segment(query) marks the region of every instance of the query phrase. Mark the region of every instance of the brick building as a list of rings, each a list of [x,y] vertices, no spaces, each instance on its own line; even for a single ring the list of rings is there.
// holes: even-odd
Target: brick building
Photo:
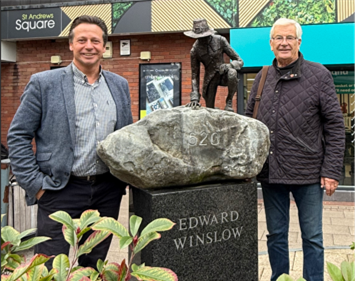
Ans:
[[[189,102],[189,96],[191,88],[190,50],[194,42],[193,38],[189,38],[182,34],[157,34],[153,35],[137,35],[127,36],[126,38],[131,40],[131,52],[130,56],[122,57],[115,55],[120,53],[119,42],[125,36],[113,36],[108,38],[113,44],[113,58],[105,59],[102,60],[102,67],[106,70],[114,72],[124,77],[128,80],[130,89],[132,104],[132,110],[134,122],[139,121],[139,64],[145,64],[146,62],[139,59],[141,51],[145,51],[145,45],[152,56],[150,63],[161,63],[165,62],[172,63],[181,63],[182,67],[181,76],[182,74],[182,104]],[[6,134],[10,123],[20,103],[20,97],[31,75],[38,72],[48,70],[53,67],[66,66],[72,61],[73,55],[69,50],[68,39],[46,39],[42,40],[21,41],[17,42],[17,62],[1,62],[1,89],[2,93],[1,100],[2,135],[1,142],[6,144]],[[55,55],[60,55],[62,62],[58,65],[51,64],[50,58]],[[217,99],[217,106],[224,107],[225,98],[218,94]]]
[[[160,64],[180,64],[180,93],[174,101],[174,105],[183,105],[189,102],[191,87],[190,51],[195,40],[184,35],[182,31],[191,30],[193,19],[206,18],[210,26],[227,39],[245,62],[239,74],[240,81],[238,92],[233,99],[233,107],[236,112],[243,114],[246,101],[256,73],[266,64],[271,64],[273,55],[268,46],[268,32],[274,20],[280,17],[296,18],[307,32],[303,34],[302,50],[305,58],[323,63],[332,73],[336,82],[343,92],[337,93],[342,106],[347,106],[345,116],[348,143],[346,155],[345,168],[340,185],[354,186],[354,34],[352,39],[348,36],[349,51],[342,45],[333,50],[329,39],[318,46],[328,54],[327,59],[308,43],[317,39],[308,35],[318,36],[340,32],[347,38],[346,34],[354,30],[354,0],[331,0],[331,6],[324,6],[320,0],[314,3],[304,0],[285,1],[281,0],[242,0],[222,1],[200,0],[136,0],[132,1],[100,0],[2,0],[1,18],[1,142],[6,145],[6,136],[11,121],[20,103],[20,97],[31,75],[38,72],[68,65],[72,59],[72,54],[69,50],[67,36],[70,22],[77,16],[84,14],[98,15],[104,19],[109,28],[108,57],[102,60],[102,67],[127,78],[130,87],[133,119],[135,123],[146,114],[144,87],[140,70],[145,65],[156,66]],[[216,99],[216,107],[224,108],[227,93],[226,88],[219,87]],[[122,54],[122,43],[129,40],[130,54]],[[141,59],[141,52],[150,52],[151,58],[147,60]],[[343,55],[342,47],[347,54],[338,61],[337,55]],[[291,5],[286,9],[279,9],[285,5]],[[56,57],[57,62],[52,63],[52,57]],[[299,11],[299,16],[293,12]]]

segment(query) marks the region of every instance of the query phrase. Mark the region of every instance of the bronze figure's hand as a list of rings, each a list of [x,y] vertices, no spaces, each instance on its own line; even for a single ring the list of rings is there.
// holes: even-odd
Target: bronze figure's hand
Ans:
[[[231,67],[231,65],[229,64],[221,64],[219,68],[219,74],[221,75],[228,72],[228,71]]]

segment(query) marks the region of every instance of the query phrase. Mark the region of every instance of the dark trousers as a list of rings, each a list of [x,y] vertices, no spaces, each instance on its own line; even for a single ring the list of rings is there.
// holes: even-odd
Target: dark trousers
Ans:
[[[72,177],[64,189],[57,191],[46,190],[42,197],[38,201],[37,228],[37,236],[46,236],[52,239],[35,246],[34,252],[48,255],[69,254],[70,245],[65,241],[62,231],[62,224],[50,219],[49,215],[60,210],[67,212],[73,218],[79,218],[83,212],[90,209],[99,211],[101,217],[114,217],[117,221],[122,196],[125,192],[125,184],[110,174],[98,182],[93,182]],[[78,264],[84,267],[91,267],[96,268],[98,259],[105,260],[112,238],[112,234],[110,236],[94,248],[89,254],[85,254],[79,257]],[[89,230],[81,239],[80,246],[93,231]],[[46,263],[47,268],[51,270],[53,258]]]

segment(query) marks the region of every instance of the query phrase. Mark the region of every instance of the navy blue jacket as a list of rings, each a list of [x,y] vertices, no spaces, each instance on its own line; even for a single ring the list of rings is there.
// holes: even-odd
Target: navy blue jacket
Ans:
[[[333,80],[331,73],[321,64],[305,60],[300,52],[299,60],[290,73],[281,76],[275,66],[270,66],[268,72],[262,94],[258,112],[257,119],[269,127],[271,144],[269,157],[257,178],[260,181],[272,184],[310,184],[319,183],[322,176],[339,181],[342,169],[345,146],[345,131],[342,113],[337,97]],[[258,85],[261,78],[261,70],[257,75],[251,90],[251,94],[247,106],[246,115],[252,117]]]

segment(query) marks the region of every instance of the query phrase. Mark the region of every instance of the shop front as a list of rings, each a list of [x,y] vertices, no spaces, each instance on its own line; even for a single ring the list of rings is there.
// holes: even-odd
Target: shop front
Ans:
[[[347,145],[343,176],[340,182],[341,186],[354,186],[355,104],[354,69],[354,0],[337,0],[321,1],[299,0],[261,0],[257,1],[245,0],[218,1],[204,0],[162,0],[112,1],[95,0],[85,1],[70,0],[64,1],[31,0],[13,1],[2,1],[1,14],[1,70],[3,74],[1,78],[1,112],[2,130],[1,141],[6,145],[6,133],[19,104],[21,95],[32,74],[42,71],[67,66],[72,60],[67,38],[71,22],[78,16],[85,14],[100,16],[107,24],[109,37],[101,66],[126,78],[129,82],[133,120],[136,121],[155,110],[186,104],[190,101],[191,83],[190,51],[195,40],[184,35],[183,31],[192,29],[193,20],[197,18],[205,18],[210,26],[230,41],[231,45],[238,53],[245,63],[241,71],[238,93],[233,100],[233,109],[244,115],[244,110],[254,78],[263,65],[270,65],[273,59],[269,44],[269,32],[274,20],[280,17],[296,18],[302,25],[303,31],[301,50],[306,59],[322,63],[332,72],[345,121]],[[224,109],[227,92],[226,88],[219,87],[215,107]]]

